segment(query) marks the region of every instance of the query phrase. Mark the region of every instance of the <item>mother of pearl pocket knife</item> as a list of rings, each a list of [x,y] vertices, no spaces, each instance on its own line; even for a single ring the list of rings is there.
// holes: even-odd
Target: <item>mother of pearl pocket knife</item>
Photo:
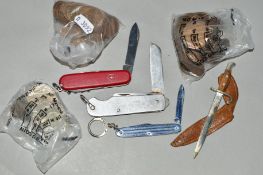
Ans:
[[[148,93],[120,93],[114,94],[109,100],[102,101],[96,98],[92,98],[88,100],[81,94],[81,98],[87,105],[87,110],[90,115],[94,117],[109,116],[113,116],[129,114],[140,113],[153,112],[162,111],[169,105],[169,101],[164,95],[164,86],[162,64],[161,55],[161,51],[160,47],[152,43],[150,47],[150,67],[152,88],[152,92]]]
[[[131,74],[133,70],[133,65],[134,65],[137,48],[138,43],[139,39],[139,29],[137,24],[135,23],[132,27],[130,33],[127,53],[126,56],[125,65],[123,66],[123,70],[116,70],[100,71],[88,72],[68,74],[62,76],[59,80],[59,85],[58,85],[54,83],[53,86],[60,91],[73,92],[81,92],[93,89],[105,88],[110,87],[121,86],[129,84],[131,80]]]

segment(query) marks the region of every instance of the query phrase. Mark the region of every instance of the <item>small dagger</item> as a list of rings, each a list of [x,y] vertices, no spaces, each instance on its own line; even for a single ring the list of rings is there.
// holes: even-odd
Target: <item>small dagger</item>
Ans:
[[[213,120],[214,116],[214,115],[218,109],[218,108],[223,97],[225,95],[231,98],[232,97],[224,92],[228,86],[228,85],[230,81],[230,76],[232,68],[235,64],[236,63],[229,63],[226,68],[224,73],[223,74],[223,80],[220,84],[218,88],[218,90],[210,89],[216,92],[213,102],[210,109],[206,120],[204,124],[201,132],[197,143],[195,148],[194,159],[195,159],[201,150],[207,136],[208,130]]]

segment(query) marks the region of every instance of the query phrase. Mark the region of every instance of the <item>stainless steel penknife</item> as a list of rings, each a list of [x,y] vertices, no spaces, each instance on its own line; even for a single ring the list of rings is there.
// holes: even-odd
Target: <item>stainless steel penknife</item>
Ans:
[[[96,98],[92,98],[88,100],[81,94],[81,98],[87,105],[87,110],[90,115],[94,117],[109,116],[113,116],[129,114],[151,112],[155,112],[164,110],[168,106],[169,102],[167,98],[164,95],[164,85],[162,65],[161,55],[161,51],[160,47],[152,43],[150,47],[150,67],[152,88],[152,92],[148,93],[120,93],[114,94],[109,100],[102,101]]]
[[[111,128],[115,130],[116,136],[123,138],[145,137],[173,134],[179,133],[181,130],[181,124],[183,108],[184,100],[185,93],[183,85],[181,85],[178,92],[176,109],[176,113],[175,118],[173,123],[154,124],[146,123],[124,127],[119,127],[117,124],[113,123],[106,123],[106,121],[99,117],[96,117],[91,120],[88,125],[88,130],[90,134],[94,137],[100,138],[106,134],[108,130],[108,128]],[[100,122],[104,128],[103,132],[99,133],[93,132],[91,127],[94,122]]]

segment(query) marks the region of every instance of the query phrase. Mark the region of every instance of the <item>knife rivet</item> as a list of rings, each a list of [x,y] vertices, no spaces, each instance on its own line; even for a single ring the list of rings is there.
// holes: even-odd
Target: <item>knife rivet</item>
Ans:
[[[120,108],[117,108],[117,112],[120,112]]]
[[[153,134],[151,132],[147,132],[146,135],[151,136]]]

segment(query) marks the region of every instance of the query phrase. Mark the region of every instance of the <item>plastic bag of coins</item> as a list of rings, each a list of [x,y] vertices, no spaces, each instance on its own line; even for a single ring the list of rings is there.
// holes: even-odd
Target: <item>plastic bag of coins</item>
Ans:
[[[31,82],[22,87],[11,100],[6,108],[0,117],[0,131],[6,133],[12,137],[14,141],[24,148],[32,152],[33,153],[33,157],[40,171],[44,173],[58,161],[77,144],[81,136],[80,130],[80,126],[74,116],[69,113],[53,88],[41,82]]]
[[[247,18],[237,9],[222,9],[212,13],[202,12],[188,13],[173,17],[172,24],[172,36],[177,54],[179,65],[185,79],[188,80],[193,81],[201,79],[205,74],[205,72],[217,65],[219,63],[227,59],[236,57],[254,49],[254,46],[251,35],[251,27]]]
[[[82,67],[90,64],[95,62],[103,50],[112,40],[118,33],[120,24],[118,19],[95,7],[81,3],[65,1],[56,1],[53,6],[54,26],[54,35],[50,43],[50,48],[51,52],[56,60],[62,64],[68,66],[73,69],[78,67]]]

